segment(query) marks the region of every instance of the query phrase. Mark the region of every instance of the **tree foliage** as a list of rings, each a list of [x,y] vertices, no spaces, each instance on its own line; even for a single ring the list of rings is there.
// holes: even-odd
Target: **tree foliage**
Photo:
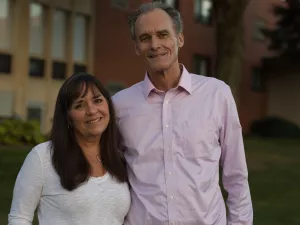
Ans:
[[[288,57],[300,57],[300,0],[286,0],[286,5],[274,5],[273,10],[274,15],[278,18],[275,29],[263,29],[263,32],[268,39],[270,40],[269,49],[273,51],[278,52],[279,56]]]

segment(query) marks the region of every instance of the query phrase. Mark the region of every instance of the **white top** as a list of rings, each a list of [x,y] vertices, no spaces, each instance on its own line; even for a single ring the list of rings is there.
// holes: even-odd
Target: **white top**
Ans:
[[[67,191],[61,186],[59,177],[52,166],[49,146],[50,142],[45,142],[33,148],[26,158],[22,167],[17,177],[16,183],[14,188],[13,199],[10,213],[8,217],[9,225],[28,225],[32,224],[35,209],[38,207],[38,211],[39,225],[122,225],[130,206],[130,193],[127,183],[118,183],[108,172],[102,177],[91,177],[88,181],[72,191]]]

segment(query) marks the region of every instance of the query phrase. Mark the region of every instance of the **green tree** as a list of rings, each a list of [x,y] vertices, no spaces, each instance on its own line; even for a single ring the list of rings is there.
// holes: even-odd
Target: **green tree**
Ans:
[[[280,57],[292,57],[290,58],[300,57],[300,0],[286,0],[286,5],[274,5],[273,9],[273,13],[278,19],[275,29],[263,29],[263,32],[270,41],[268,48],[272,51],[274,51],[278,53]]]

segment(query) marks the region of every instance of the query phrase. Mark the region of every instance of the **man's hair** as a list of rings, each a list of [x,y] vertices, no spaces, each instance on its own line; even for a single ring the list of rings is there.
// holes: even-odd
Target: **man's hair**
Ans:
[[[136,40],[135,28],[135,24],[137,20],[141,15],[151,11],[155,9],[160,9],[166,12],[171,18],[174,24],[177,34],[181,33],[183,30],[183,24],[180,13],[177,10],[166,4],[156,1],[157,2],[146,3],[142,4],[136,11],[129,16],[128,21],[130,29],[132,40]]]

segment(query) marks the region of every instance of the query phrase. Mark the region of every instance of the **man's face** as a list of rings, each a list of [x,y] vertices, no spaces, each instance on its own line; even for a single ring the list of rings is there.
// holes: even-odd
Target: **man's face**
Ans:
[[[177,34],[174,28],[174,24],[171,18],[167,13],[160,9],[155,9],[147,13],[141,15],[137,20],[135,25],[136,43],[136,53],[144,58],[147,68],[151,72],[159,72],[168,70],[174,63],[178,63],[178,49],[183,46],[184,40],[183,33]]]

